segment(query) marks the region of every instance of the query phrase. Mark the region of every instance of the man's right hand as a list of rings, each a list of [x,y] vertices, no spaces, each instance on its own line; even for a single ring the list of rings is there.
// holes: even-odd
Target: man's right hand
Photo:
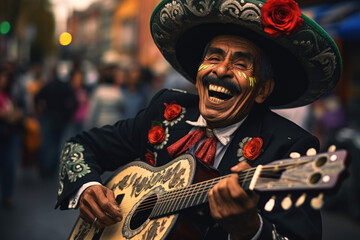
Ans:
[[[93,224],[96,218],[96,228],[102,228],[114,224],[122,220],[122,215],[118,206],[116,202],[115,197],[113,191],[106,187],[102,185],[94,185],[89,187],[85,190],[81,196],[80,201],[80,217],[88,223]]]

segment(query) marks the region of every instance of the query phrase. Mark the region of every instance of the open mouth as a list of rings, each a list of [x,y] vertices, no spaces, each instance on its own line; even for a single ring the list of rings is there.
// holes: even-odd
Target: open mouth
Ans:
[[[212,84],[209,84],[208,87],[208,92],[210,101],[217,103],[220,103],[230,99],[234,96],[233,95],[228,89],[221,86],[216,85]]]

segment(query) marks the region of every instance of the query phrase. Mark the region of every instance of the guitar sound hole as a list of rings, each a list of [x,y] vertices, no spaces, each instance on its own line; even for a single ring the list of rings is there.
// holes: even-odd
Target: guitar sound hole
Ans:
[[[134,230],[140,227],[149,217],[157,201],[157,197],[154,193],[153,195],[151,195],[142,202],[141,202],[137,208],[134,212],[131,218],[130,223],[130,227],[133,231]]]

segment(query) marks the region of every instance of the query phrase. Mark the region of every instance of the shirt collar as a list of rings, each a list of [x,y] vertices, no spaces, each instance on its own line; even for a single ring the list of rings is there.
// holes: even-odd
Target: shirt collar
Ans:
[[[226,145],[229,143],[233,134],[241,125],[247,117],[247,115],[244,119],[239,122],[233,124],[225,127],[223,128],[214,128],[213,131],[214,134],[221,144],[225,146]],[[207,125],[206,121],[201,114],[200,115],[197,121],[191,121],[187,120],[186,123],[195,127],[206,127]]]

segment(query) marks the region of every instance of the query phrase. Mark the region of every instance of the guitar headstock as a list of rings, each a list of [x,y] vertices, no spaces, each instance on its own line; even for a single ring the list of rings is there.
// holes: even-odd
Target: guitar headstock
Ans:
[[[284,195],[288,194],[288,196],[284,198],[281,204],[284,209],[289,209],[292,205],[290,194],[295,193],[298,195],[302,194],[295,203],[296,206],[300,206],[305,200],[308,195],[319,195],[311,200],[311,205],[317,209],[322,207],[322,199],[325,193],[336,190],[339,186],[341,182],[341,174],[345,171],[347,158],[348,155],[346,150],[340,150],[338,151],[322,153],[311,156],[306,156],[294,159],[293,158],[276,161],[262,167],[261,171],[254,187],[254,191],[261,192],[274,193],[274,195]],[[270,211],[274,204],[275,196],[273,196],[268,203],[268,207]]]

